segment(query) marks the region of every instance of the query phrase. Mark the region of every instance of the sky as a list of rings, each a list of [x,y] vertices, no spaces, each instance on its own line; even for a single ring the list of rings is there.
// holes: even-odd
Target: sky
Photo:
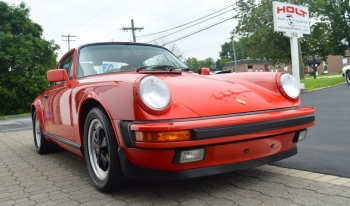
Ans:
[[[117,0],[98,0],[98,1],[86,0],[3,0],[11,5],[17,5],[23,2],[31,9],[30,18],[32,21],[41,25],[44,31],[43,38],[47,40],[52,40],[62,48],[58,54],[59,58],[68,51],[68,42],[62,40],[68,35],[75,36],[70,43],[71,48],[87,43],[100,42],[129,42],[133,40],[131,31],[126,32],[121,29],[124,27],[131,27],[131,19],[133,19],[135,27],[143,27],[144,29],[140,31],[136,31],[136,41],[143,43],[152,43],[154,39],[169,35],[162,38],[161,42],[169,42],[185,36],[232,17],[235,13],[233,7],[234,1],[230,0]],[[211,57],[216,61],[219,57],[219,53],[221,50],[221,45],[229,41],[230,33],[237,25],[237,21],[232,18],[222,23],[182,39],[175,42],[177,46],[186,58],[194,57],[200,60]],[[221,12],[216,13],[210,17],[218,16],[211,19],[204,18],[204,17],[224,8]],[[147,36],[140,36],[159,32],[171,29],[170,31]],[[190,24],[186,23],[200,19],[200,20]],[[184,30],[173,34],[170,34],[181,29]],[[192,25],[195,23],[200,23],[197,25]],[[188,24],[180,27],[182,24]],[[179,27],[178,29],[172,28]]]

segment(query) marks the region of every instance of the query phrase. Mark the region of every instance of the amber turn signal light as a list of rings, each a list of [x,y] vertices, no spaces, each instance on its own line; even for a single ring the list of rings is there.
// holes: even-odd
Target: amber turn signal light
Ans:
[[[182,131],[175,131],[155,132],[145,132],[137,131],[135,132],[136,140],[136,141],[153,142],[162,142],[177,141],[181,141],[190,140],[190,131],[188,130],[184,130]]]

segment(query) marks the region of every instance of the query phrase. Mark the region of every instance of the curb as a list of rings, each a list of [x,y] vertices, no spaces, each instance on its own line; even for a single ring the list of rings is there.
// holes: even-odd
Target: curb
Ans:
[[[333,87],[338,86],[344,84],[346,84],[346,82],[338,84],[337,84],[325,87],[319,88],[312,90],[306,91],[302,89],[301,92],[302,93],[307,93],[316,91],[324,89]]]
[[[339,186],[349,187],[350,189],[350,178],[346,178],[330,175],[305,171],[280,167],[268,165],[264,165],[254,168],[255,169],[262,171],[278,174],[295,177],[297,177],[309,180],[325,183],[331,184]]]

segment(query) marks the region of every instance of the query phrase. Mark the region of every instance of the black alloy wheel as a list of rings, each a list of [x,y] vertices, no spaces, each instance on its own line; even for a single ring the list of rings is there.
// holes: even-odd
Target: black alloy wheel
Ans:
[[[48,153],[55,152],[57,151],[59,147],[55,144],[46,140],[44,136],[43,137],[42,129],[38,115],[36,111],[35,110],[32,117],[33,129],[33,133],[35,148],[37,153],[40,154],[44,154]]]
[[[122,171],[118,153],[118,145],[110,119],[102,109],[98,107],[91,109],[86,119],[84,127],[84,153],[85,159],[90,176],[96,188],[103,192],[110,192],[124,187],[127,180]]]

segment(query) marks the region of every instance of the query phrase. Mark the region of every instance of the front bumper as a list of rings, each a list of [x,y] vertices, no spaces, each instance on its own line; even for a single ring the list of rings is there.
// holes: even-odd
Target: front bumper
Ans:
[[[117,135],[122,137],[119,152],[124,173],[127,177],[137,179],[179,179],[196,177],[234,171],[253,167],[277,161],[291,156],[297,154],[295,137],[298,132],[314,125],[315,124],[314,109],[310,107],[297,108],[292,108],[269,111],[257,112],[216,117],[180,120],[137,122],[114,122],[120,125],[120,133]],[[135,141],[133,134],[134,131],[154,131],[185,130],[188,129],[191,131],[191,140],[187,141],[169,142],[143,142]],[[205,157],[202,161],[184,163],[180,164],[174,159],[179,151],[196,149],[205,148]]]
[[[214,175],[219,174],[241,170],[251,168],[278,161],[292,156],[297,154],[297,146],[286,151],[273,155],[256,159],[254,159],[242,162],[237,162],[229,164],[200,168],[188,169],[190,170],[171,171],[159,170],[142,167],[132,163],[127,157],[122,148],[118,149],[120,159],[122,166],[123,172],[125,176],[132,179],[153,180],[174,180],[194,178],[204,176]]]

